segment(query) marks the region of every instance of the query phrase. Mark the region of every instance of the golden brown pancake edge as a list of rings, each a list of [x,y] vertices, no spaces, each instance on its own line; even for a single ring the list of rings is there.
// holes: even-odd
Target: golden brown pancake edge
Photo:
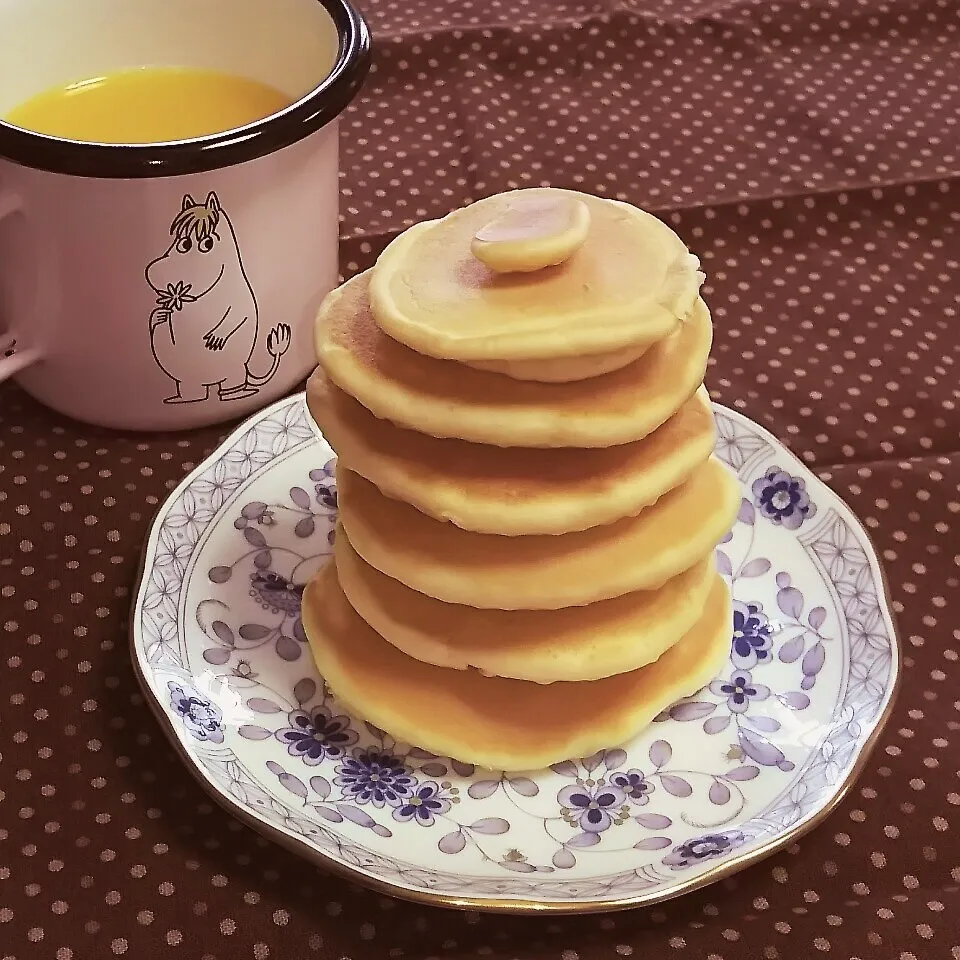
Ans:
[[[307,385],[307,401],[312,417],[344,466],[377,485],[386,495],[408,503],[435,519],[449,521],[466,530],[510,536],[537,534],[565,534],[634,515],[683,482],[712,454],[716,429],[708,396],[701,389],[653,433],[634,443],[605,448],[504,448],[421,434],[379,418],[327,380],[323,370],[317,370]]]
[[[591,603],[641,589],[654,589],[711,552],[732,524],[740,501],[740,486],[727,468],[712,457],[683,484],[634,517],[578,532],[554,536],[509,537],[472,533],[428,517],[409,505],[384,496],[374,485],[348,470],[338,471],[340,521],[355,549],[366,562],[417,591],[451,603],[495,609],[550,609]]]
[[[572,757],[584,756],[626,741],[639,734],[654,717],[676,700],[694,693],[714,677],[729,654],[731,613],[728,587],[718,576],[700,622],[654,663],[630,673],[583,683],[536,684],[521,680],[485,677],[474,671],[450,670],[413,661],[377,635],[351,607],[339,584],[332,561],[306,586],[302,618],[317,667],[336,697],[356,716],[370,721],[399,740],[488,769],[535,770]]]
[[[680,640],[701,616],[716,575],[716,565],[712,554],[653,591],[640,591],[590,605],[549,610],[501,611],[445,603],[417,592],[371,567],[355,551],[340,527],[333,548],[340,586],[357,613],[384,639],[413,659],[451,669],[475,668],[484,674],[543,683],[594,680],[637,669],[657,659],[666,649]]]
[[[707,306],[699,299],[690,318],[676,332],[653,346],[636,362],[600,377],[567,383],[548,384],[516,380],[498,373],[476,370],[459,363],[422,356],[387,337],[374,322],[367,300],[367,276],[362,274],[350,280],[326,301],[316,324],[320,363],[329,379],[379,417],[432,436],[451,437],[506,447],[605,447],[642,439],[663,424],[702,384],[712,342],[712,324]]]

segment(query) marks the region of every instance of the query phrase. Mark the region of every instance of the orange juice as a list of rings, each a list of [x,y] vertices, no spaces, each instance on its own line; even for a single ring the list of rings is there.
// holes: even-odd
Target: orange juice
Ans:
[[[120,71],[43,91],[13,109],[3,119],[12,124],[40,133],[73,140],[119,144],[145,144],[194,138],[223,132],[261,119],[287,106],[291,98],[258,81],[213,70],[182,67],[145,67]]]

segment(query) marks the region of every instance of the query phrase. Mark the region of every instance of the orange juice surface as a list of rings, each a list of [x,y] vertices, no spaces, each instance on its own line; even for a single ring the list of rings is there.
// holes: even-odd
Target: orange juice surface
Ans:
[[[219,133],[259,120],[287,106],[291,98],[256,80],[211,70],[182,67],[145,67],[120,71],[41,92],[15,108],[4,117],[7,122],[37,132],[68,139],[106,143],[142,144],[186,139]]]

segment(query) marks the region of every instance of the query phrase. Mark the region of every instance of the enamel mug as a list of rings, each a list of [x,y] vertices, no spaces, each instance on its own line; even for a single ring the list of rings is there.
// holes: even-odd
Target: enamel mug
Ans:
[[[291,105],[259,122],[208,137],[140,146],[78,142],[41,135],[0,121],[0,380],[13,377],[27,393],[58,412],[98,425],[133,430],[181,430],[238,418],[291,391],[315,366],[312,326],[318,307],[338,277],[338,116],[355,96],[369,69],[369,35],[361,17],[345,0],[0,0],[0,117],[41,91],[128,68],[154,65],[204,68],[261,81],[289,96]]]

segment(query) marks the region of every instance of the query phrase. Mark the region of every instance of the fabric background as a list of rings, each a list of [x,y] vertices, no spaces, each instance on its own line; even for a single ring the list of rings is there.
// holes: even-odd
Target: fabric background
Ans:
[[[655,908],[588,918],[532,919],[449,913],[388,900],[331,877],[261,839],[213,806],[181,765],[143,703],[127,658],[126,633],[131,586],[150,518],[169,490],[216,446],[227,428],[170,436],[127,436],[71,423],[41,408],[8,383],[0,392],[0,959],[82,960],[122,956],[208,960],[446,958],[585,960],[634,956],[752,960],[829,955],[843,960],[960,958],[960,818],[957,588],[960,571],[960,325],[957,281],[960,252],[960,6],[953,0],[397,0],[362,4],[376,38],[375,72],[343,123],[343,271],[365,268],[398,230],[493,191],[544,183],[633,201],[666,217],[703,259],[717,338],[707,382],[714,396],[770,428],[845,498],[867,526],[885,565],[905,647],[905,680],[894,718],[848,798],[829,820],[792,847],[729,880]]]

